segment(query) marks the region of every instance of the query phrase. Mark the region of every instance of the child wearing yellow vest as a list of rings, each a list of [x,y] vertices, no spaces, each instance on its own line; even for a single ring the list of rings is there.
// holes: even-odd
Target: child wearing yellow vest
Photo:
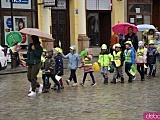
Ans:
[[[101,73],[103,76],[104,80],[104,84],[108,84],[108,66],[112,64],[113,58],[113,57],[109,52],[107,48],[107,45],[105,44],[104,43],[101,47],[101,51],[98,57],[98,63],[100,64],[101,68]]]
[[[141,82],[142,81],[146,80],[144,78],[144,64],[146,64],[147,53],[147,49],[145,48],[144,47],[144,43],[141,41],[139,41],[138,46],[137,55],[136,53],[136,58],[137,70],[140,74],[141,78]]]
[[[115,51],[113,51],[113,62],[114,60],[113,64],[115,68],[115,74],[113,76],[113,81],[112,79],[111,83],[116,83],[116,79],[118,75],[121,77],[121,83],[124,83],[123,71],[122,68],[124,60],[123,52],[121,50],[121,46],[118,42],[116,45],[115,43]]]

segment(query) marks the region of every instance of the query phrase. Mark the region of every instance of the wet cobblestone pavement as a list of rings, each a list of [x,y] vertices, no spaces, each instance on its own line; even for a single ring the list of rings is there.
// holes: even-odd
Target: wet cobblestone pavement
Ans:
[[[142,116],[144,112],[160,112],[160,76],[159,72],[155,78],[146,79],[146,81],[141,82],[138,74],[136,80],[132,83],[128,84],[126,74],[124,73],[126,79],[124,84],[120,84],[122,83],[104,85],[102,77],[99,72],[95,72],[94,74],[97,85],[93,87],[89,85],[92,83],[89,75],[86,81],[85,87],[79,86],[75,87],[71,87],[71,85],[67,86],[65,81],[69,75],[69,71],[65,68],[65,74],[63,78],[65,87],[66,88],[59,93],[50,89],[49,93],[43,94],[37,94],[37,98],[32,98],[26,97],[29,89],[29,83],[27,80],[26,73],[0,75],[0,120],[76,120],[136,120],[142,120]],[[78,69],[77,74],[79,84],[82,80],[83,74],[83,69]],[[109,80],[111,81],[113,74],[109,74]],[[40,78],[38,78],[38,82],[42,82]]]

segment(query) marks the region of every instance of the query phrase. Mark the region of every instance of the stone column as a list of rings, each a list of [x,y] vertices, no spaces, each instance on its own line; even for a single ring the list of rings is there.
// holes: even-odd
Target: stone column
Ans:
[[[85,4],[85,0],[78,0],[78,25],[79,23],[78,27],[79,25],[78,29],[79,27],[78,43],[78,51],[79,53],[84,49],[88,47],[89,47],[89,39],[86,34],[86,11]]]
[[[47,8],[43,8],[43,23],[42,30],[49,34],[50,34],[50,33],[51,29],[50,31],[51,21],[51,9]],[[47,49],[48,50],[52,50],[54,46],[54,42],[51,40],[47,40],[43,39],[42,42],[43,47]]]

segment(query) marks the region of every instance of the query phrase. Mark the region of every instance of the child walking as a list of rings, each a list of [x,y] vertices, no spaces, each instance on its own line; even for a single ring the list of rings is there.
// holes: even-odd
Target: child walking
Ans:
[[[113,61],[113,57],[109,52],[107,49],[107,45],[105,44],[104,43],[101,47],[101,51],[99,55],[98,62],[100,64],[101,68],[101,73],[103,76],[104,80],[104,84],[108,84],[108,66],[113,63],[110,63]]]
[[[111,83],[116,83],[116,78],[117,80],[118,74],[121,78],[121,83],[124,83],[123,70],[122,70],[124,59],[123,52],[121,50],[121,46],[118,42],[116,45],[115,43],[115,51],[113,51],[113,58],[114,62],[113,63],[115,64],[113,64],[115,67],[115,74],[113,76],[113,81],[112,79]]]
[[[156,58],[158,54],[159,54],[157,50],[154,46],[154,42],[155,41],[151,40],[149,42],[149,48],[147,50],[147,63],[150,69],[149,71],[148,78],[150,78],[151,74],[154,78],[155,77],[156,63]]]
[[[131,46],[131,41],[128,41],[124,44],[126,44],[125,48],[126,46],[126,50],[124,51],[125,61],[125,71],[129,78],[128,81],[128,83],[132,83],[133,75],[129,72],[131,68],[131,66],[135,64],[135,53]]]
[[[146,53],[147,55],[147,50],[148,49],[144,48],[144,43],[141,41],[139,41],[138,44],[138,48],[136,56],[137,70],[139,73],[141,77],[141,81],[142,81],[146,80],[144,78],[144,65],[146,62],[146,57],[147,59]]]
[[[59,82],[55,79],[55,64],[53,56],[52,58],[53,54],[53,51],[47,51],[46,55],[45,68],[45,88],[44,86],[45,89],[41,92],[45,93],[49,92],[50,84],[49,80],[50,76],[51,78],[58,87],[57,92],[61,91],[60,90],[60,86]]]
[[[64,73],[63,68],[63,63],[62,54],[61,56],[62,51],[61,48],[56,47],[53,52],[54,53],[55,65],[55,74],[59,76],[63,76]],[[60,82],[61,89],[64,89],[62,78],[58,81]],[[56,87],[57,86],[54,86],[54,90]]]
[[[87,53],[84,57],[82,61],[82,62],[79,67],[82,68],[80,67],[84,67],[84,71],[83,82],[79,84],[83,86],[84,86],[85,81],[88,73],[89,73],[92,79],[92,83],[91,86],[95,86],[96,85],[95,80],[93,75],[93,71],[92,58],[91,52],[89,48],[84,49],[88,52]]]
[[[68,67],[70,70],[70,76],[68,80],[66,80],[67,84],[69,85],[69,84],[72,80],[73,78],[74,84],[72,85],[73,87],[78,85],[77,81],[76,72],[77,69],[79,65],[80,61],[79,56],[76,52],[76,47],[77,46],[73,45],[71,46],[70,47],[70,53],[69,53],[66,55],[62,54],[63,58],[69,59],[68,66]]]

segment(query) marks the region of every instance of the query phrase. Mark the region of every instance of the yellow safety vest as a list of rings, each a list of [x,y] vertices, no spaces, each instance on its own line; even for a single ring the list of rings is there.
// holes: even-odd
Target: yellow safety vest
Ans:
[[[131,50],[127,50],[129,51],[125,50],[124,52],[125,56],[125,62],[127,62],[131,63],[132,61],[131,54]]]
[[[113,52],[114,60],[121,60],[121,53],[123,52],[120,51],[116,53],[115,51]]]
[[[83,60],[84,66],[92,66],[92,61],[87,58],[86,58]]]
[[[144,49],[138,49],[137,52],[137,57],[142,58],[143,58],[144,53]]]

